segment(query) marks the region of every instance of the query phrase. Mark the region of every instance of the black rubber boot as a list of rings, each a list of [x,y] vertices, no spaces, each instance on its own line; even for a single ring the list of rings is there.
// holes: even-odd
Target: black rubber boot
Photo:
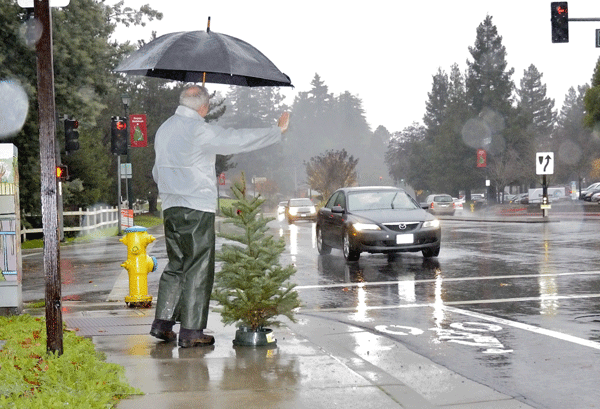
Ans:
[[[172,329],[175,324],[175,321],[168,321],[159,319],[155,319],[152,324],[150,334],[155,337],[167,342],[176,341],[177,335]]]
[[[203,330],[192,330],[181,328],[179,335],[178,345],[183,348],[202,346],[209,346],[214,344],[215,340],[213,336],[209,335],[203,333]]]

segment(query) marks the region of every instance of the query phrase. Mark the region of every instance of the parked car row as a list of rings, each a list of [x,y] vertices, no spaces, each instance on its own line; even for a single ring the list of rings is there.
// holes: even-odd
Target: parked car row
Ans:
[[[581,193],[580,197],[582,200],[592,202],[596,202],[600,201],[600,182],[591,185],[581,191]]]

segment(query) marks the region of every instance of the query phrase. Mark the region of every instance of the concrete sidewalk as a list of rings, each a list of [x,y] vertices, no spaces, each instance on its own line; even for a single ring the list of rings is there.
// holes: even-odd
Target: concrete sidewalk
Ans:
[[[214,346],[182,349],[173,343],[161,342],[148,334],[155,309],[132,309],[116,302],[93,304],[65,302],[63,321],[82,336],[91,337],[98,351],[105,352],[107,361],[123,365],[130,384],[142,390],[145,394],[124,399],[117,406],[122,409],[145,408],[312,408],[401,408],[506,409],[530,407],[511,397],[465,378],[407,349],[404,345],[389,338],[360,328],[319,317],[297,314],[298,322],[274,329],[278,347],[271,349],[264,347],[233,347],[235,327],[221,325],[219,314],[211,311],[208,328],[217,341]]]

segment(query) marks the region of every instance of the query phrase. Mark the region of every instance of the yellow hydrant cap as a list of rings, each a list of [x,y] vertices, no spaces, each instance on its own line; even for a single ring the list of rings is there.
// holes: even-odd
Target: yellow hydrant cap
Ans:
[[[126,235],[127,233],[140,232],[146,232],[147,230],[147,228],[140,226],[131,226],[133,227],[126,228],[125,231]]]

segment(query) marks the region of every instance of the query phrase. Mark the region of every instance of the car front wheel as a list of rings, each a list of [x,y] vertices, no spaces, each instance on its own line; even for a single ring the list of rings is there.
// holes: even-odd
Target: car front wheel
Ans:
[[[322,231],[321,227],[317,227],[316,230],[316,235],[317,247],[319,254],[324,255],[330,254],[331,250],[331,247],[325,244],[323,240]]]
[[[350,238],[348,231],[345,231],[343,237],[343,244],[342,248],[344,257],[347,261],[358,261],[360,256],[360,252],[353,247]]]

